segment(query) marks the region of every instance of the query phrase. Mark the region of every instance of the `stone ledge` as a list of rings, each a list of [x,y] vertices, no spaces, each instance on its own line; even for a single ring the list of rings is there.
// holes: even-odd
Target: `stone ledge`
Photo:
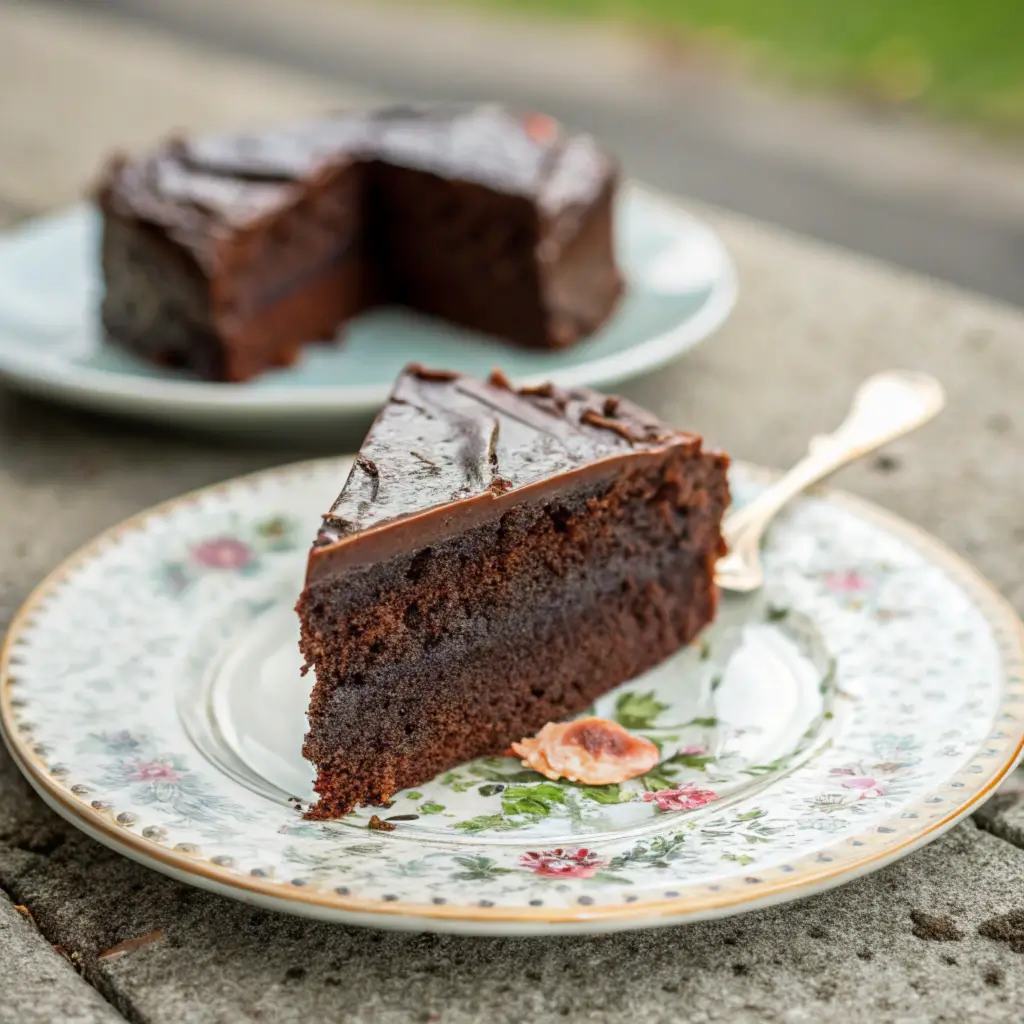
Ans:
[[[16,907],[0,892],[0,976],[6,983],[3,999],[0,1003],[0,1019],[21,1024],[52,1024],[56,1021],[66,1024],[115,1024],[124,1020],[108,1003],[77,974],[71,965],[40,933],[24,908]]]
[[[1006,779],[997,792],[974,816],[980,827],[1017,847],[1024,848],[1024,768],[1020,768]]]

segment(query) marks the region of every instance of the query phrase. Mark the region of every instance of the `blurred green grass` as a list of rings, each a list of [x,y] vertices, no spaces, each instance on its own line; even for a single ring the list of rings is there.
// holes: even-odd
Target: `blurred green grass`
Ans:
[[[798,86],[840,88],[879,103],[918,106],[999,129],[1024,131],[1024,0],[460,0],[478,7],[500,8],[535,15],[599,19],[626,24],[657,35],[659,42],[684,54],[689,50],[722,55],[748,69],[781,76]]]

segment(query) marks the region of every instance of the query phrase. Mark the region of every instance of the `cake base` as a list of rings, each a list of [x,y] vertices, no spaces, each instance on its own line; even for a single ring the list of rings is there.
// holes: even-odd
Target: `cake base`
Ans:
[[[303,755],[316,764],[319,801],[306,815],[318,819],[339,817],[358,805],[386,803],[398,790],[422,784],[440,772],[474,757],[499,753],[548,722],[577,714],[618,684],[647,671],[691,641],[715,615],[714,565],[720,552],[719,522],[728,500],[724,455],[680,447],[637,455],[584,487],[509,503],[501,515],[461,533],[378,564],[348,570],[343,578],[310,581],[299,602],[303,652],[317,674]]]

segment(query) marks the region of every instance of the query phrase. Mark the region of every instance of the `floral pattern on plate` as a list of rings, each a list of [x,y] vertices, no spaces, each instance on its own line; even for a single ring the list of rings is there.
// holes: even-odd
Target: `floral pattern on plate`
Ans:
[[[196,883],[272,906],[336,920],[494,933],[607,928],[707,916],[814,892],[912,848],[966,812],[1014,762],[1020,750],[1023,689],[1019,621],[973,572],[924,535],[869,506],[835,495],[804,497],[779,519],[765,550],[768,583],[757,621],[799,630],[810,622],[829,656],[808,738],[763,761],[756,759],[758,724],[728,717],[744,696],[721,700],[714,639],[684,656],[709,665],[696,704],[660,678],[636,680],[598,702],[595,711],[659,743],[665,757],[648,775],[617,787],[586,787],[542,779],[511,758],[489,758],[448,772],[384,809],[395,831],[368,829],[369,809],[338,822],[308,823],[297,813],[306,794],[277,797],[245,783],[244,767],[217,766],[177,710],[261,616],[283,616],[301,584],[305,545],[345,471],[341,460],[321,460],[243,478],[147,512],[94,542],[41,586],[14,623],[5,650],[2,685],[3,729],[19,764],[53,806],[104,842]],[[737,466],[733,484],[740,501],[760,486],[757,472]]]

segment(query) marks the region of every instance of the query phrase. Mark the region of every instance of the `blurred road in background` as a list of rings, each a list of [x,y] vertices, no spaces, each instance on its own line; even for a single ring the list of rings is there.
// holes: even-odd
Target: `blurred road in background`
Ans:
[[[52,7],[71,7],[94,16],[140,22],[203,47],[240,54],[337,82],[344,95],[367,94],[379,99],[464,100],[492,99],[545,111],[597,135],[621,155],[629,173],[658,186],[830,241],[1024,306],[1024,146],[986,141],[918,117],[871,111],[839,100],[783,94],[739,82],[694,55],[606,28],[502,18],[427,4],[397,6],[390,0],[216,0],[38,0]]]

